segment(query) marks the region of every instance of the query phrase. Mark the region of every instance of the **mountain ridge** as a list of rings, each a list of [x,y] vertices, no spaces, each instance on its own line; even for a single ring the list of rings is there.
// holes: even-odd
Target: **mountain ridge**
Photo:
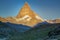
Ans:
[[[29,26],[33,26],[39,23],[41,23],[45,21],[45,20],[43,20],[40,16],[35,13],[30,7],[27,2],[26,2],[19,12],[16,17],[8,17],[4,18],[0,17],[0,21],[4,22],[8,22],[16,24],[21,24]],[[46,21],[46,22],[51,23],[60,23],[60,19],[56,19],[54,20],[46,20]]]
[[[1,18],[0,19],[3,19],[1,20],[0,21],[5,22],[15,23],[18,24],[22,24],[30,26],[32,26],[40,22],[41,22],[45,21],[40,17],[33,11],[31,9],[29,5],[27,4],[29,3],[25,3],[23,7],[21,9],[16,17],[13,17]]]

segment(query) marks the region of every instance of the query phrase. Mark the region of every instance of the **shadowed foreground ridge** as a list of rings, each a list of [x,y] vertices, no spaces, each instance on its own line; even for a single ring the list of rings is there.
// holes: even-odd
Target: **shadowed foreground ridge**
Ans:
[[[8,26],[8,24],[7,23],[0,22],[0,38],[4,38],[5,37],[7,38],[7,40],[49,40],[49,39],[59,39],[60,38],[60,36],[57,36],[60,35],[60,30],[57,29],[60,29],[60,23],[57,23],[57,24],[49,24],[50,23],[42,24],[42,23],[37,24],[34,28],[31,28],[29,27],[29,28],[27,26],[26,27],[25,26],[23,27],[23,26],[20,26],[20,27],[23,27],[22,30],[24,30],[24,27],[26,28],[26,31],[23,31],[21,32],[21,29],[20,28],[17,28],[18,26],[16,26],[16,28],[11,26]],[[12,24],[10,23],[10,25],[14,25],[15,26],[15,24]],[[17,29],[19,29],[18,31]],[[41,24],[39,25],[39,24]],[[17,25],[17,24],[16,24]],[[28,28],[28,29],[27,29]],[[7,35],[8,34],[8,35]]]

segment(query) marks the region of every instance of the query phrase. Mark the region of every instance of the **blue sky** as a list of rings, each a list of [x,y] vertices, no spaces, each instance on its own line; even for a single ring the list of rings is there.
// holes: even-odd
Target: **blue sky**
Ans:
[[[13,16],[13,17],[17,15],[20,9],[21,9],[25,2],[29,2],[28,3],[33,11],[34,11],[40,16],[44,19],[53,19],[60,18],[60,0],[0,0],[0,16],[4,17]]]

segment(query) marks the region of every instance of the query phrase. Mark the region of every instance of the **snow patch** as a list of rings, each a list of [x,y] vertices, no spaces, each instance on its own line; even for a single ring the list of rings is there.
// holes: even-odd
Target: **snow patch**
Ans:
[[[29,15],[25,15],[24,17],[17,19],[16,17],[15,20],[18,21],[25,20],[30,21],[31,17]]]
[[[43,19],[38,16],[36,16],[36,18],[42,20],[43,22]]]
[[[31,20],[31,17],[30,17],[26,20],[29,21]]]

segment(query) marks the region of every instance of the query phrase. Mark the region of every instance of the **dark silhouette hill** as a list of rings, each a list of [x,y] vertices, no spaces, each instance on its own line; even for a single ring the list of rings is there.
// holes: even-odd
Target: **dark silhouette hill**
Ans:
[[[28,26],[20,24],[13,24],[8,22],[6,23],[0,21],[0,38],[2,38],[6,37],[7,39],[8,40],[49,40],[54,39],[54,38],[58,40],[60,38],[59,34],[60,36],[60,23],[51,24],[47,22],[44,22],[36,24],[36,25],[32,28]]]
[[[13,24],[8,22],[6,23],[0,21],[0,36],[1,38],[6,37],[10,35],[12,35],[16,33],[17,32],[24,32],[30,29],[30,27],[25,25],[19,24]]]
[[[11,36],[8,40],[51,40],[51,38],[49,37],[49,35],[52,35],[53,33],[51,34],[51,33],[49,34],[49,32],[55,30],[56,31],[58,27],[60,26],[60,23],[57,23],[57,24],[42,24],[40,23],[38,24],[34,28],[32,28],[29,30],[25,32],[22,33],[16,33],[16,34],[14,34],[14,36]],[[58,39],[56,38],[58,40]],[[40,24],[40,25],[39,24]],[[39,25],[39,26],[38,26]],[[55,29],[56,29],[56,30]],[[57,32],[56,32],[57,33]],[[59,33],[58,33],[59,34]],[[60,37],[59,38],[60,38]]]

